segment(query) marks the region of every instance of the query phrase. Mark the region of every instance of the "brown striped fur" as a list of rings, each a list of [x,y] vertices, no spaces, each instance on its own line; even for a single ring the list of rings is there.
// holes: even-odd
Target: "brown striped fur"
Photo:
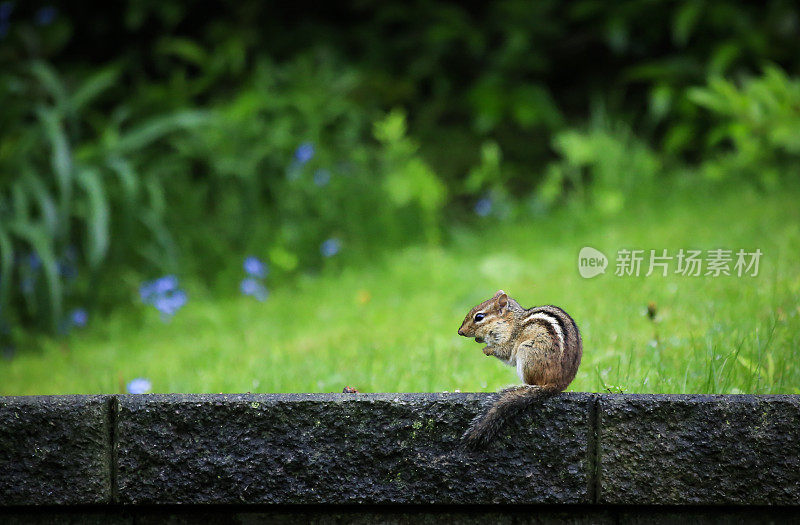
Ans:
[[[474,420],[464,436],[464,446],[474,449],[488,445],[506,423],[528,408],[565,389],[575,377],[582,355],[582,343],[580,333],[574,320],[561,308],[549,305],[525,309],[500,289],[493,297],[472,308],[465,318],[458,332],[462,336],[474,338],[479,342],[487,343],[483,350],[484,354],[496,357],[505,363],[516,368],[518,376],[524,385],[503,390],[499,394],[499,398],[481,415]]]

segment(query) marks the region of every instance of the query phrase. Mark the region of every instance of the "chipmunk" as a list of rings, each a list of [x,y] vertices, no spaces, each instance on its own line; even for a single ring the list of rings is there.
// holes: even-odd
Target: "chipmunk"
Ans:
[[[484,355],[496,357],[508,365],[516,367],[517,374],[524,385],[499,391],[499,399],[483,414],[476,417],[463,437],[466,448],[475,449],[488,445],[506,423],[529,407],[564,390],[574,379],[582,357],[582,340],[575,321],[561,308],[549,305],[525,309],[500,289],[493,297],[479,304],[470,310],[458,331],[461,336],[475,338],[476,342],[488,344],[483,348]]]

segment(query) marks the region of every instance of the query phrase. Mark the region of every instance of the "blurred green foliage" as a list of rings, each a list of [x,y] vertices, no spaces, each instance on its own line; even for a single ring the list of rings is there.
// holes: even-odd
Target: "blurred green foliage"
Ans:
[[[689,89],[688,98],[714,115],[714,126],[707,140],[709,148],[713,154],[703,165],[705,174],[715,180],[728,179],[735,177],[758,181],[762,186],[772,189],[779,187],[782,178],[789,174],[794,174],[800,157],[800,80],[788,77],[784,71],[774,66],[767,66],[762,76],[748,78],[740,85],[720,77],[711,78],[707,87]]]
[[[538,198],[549,207],[558,199],[563,199],[566,192],[578,205],[595,208],[606,214],[619,213],[629,200],[646,197],[663,170],[658,156],[645,144],[622,126],[609,124],[604,118],[590,124],[589,130],[567,130],[557,133],[553,140],[553,147],[562,158],[547,167],[545,178],[538,188]]]
[[[54,331],[63,326],[66,309],[79,305],[110,305],[130,296],[134,282],[163,272],[182,272],[214,285],[236,270],[244,254],[255,254],[269,261],[273,284],[302,271],[340,263],[320,251],[326,239],[341,242],[344,257],[366,257],[378,249],[415,242],[439,243],[448,237],[450,224],[547,212],[551,207],[574,201],[612,215],[646,193],[678,165],[697,166],[708,181],[736,179],[775,188],[798,158],[800,6],[783,0],[754,5],[716,1],[690,2],[505,1],[489,4],[378,2],[370,0],[320,7],[307,3],[280,5],[250,1],[208,4],[148,0],[119,6],[64,6],[4,1],[0,3],[0,337],[7,339],[23,328]]]
[[[3,94],[4,102],[17,110],[16,121],[7,118],[0,150],[1,189],[0,200],[0,309],[5,323],[12,322],[56,331],[64,316],[64,306],[75,289],[74,277],[79,268],[91,277],[111,261],[140,266],[148,263],[162,270],[170,267],[171,243],[164,221],[167,204],[163,182],[169,174],[169,154],[161,150],[160,140],[170,133],[195,126],[205,119],[201,113],[190,111],[154,116],[134,122],[120,110],[100,129],[93,129],[91,104],[118,79],[118,68],[102,68],[71,88],[45,62],[33,61],[26,65],[21,75],[5,77],[8,88]],[[84,278],[79,295],[91,295],[96,292],[88,286],[88,278]]]

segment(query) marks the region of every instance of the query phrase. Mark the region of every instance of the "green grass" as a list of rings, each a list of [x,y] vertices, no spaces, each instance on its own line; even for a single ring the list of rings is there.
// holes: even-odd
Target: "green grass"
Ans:
[[[292,286],[275,289],[264,304],[232,293],[220,299],[190,287],[190,302],[170,323],[162,323],[154,309],[137,304],[137,290],[131,285],[131,306],[105,315],[95,314],[89,328],[60,341],[45,340],[39,349],[20,349],[12,360],[0,362],[0,394],[115,393],[132,377],[149,377],[156,392],[339,392],[346,384],[367,392],[495,390],[518,381],[512,369],[482,354],[480,345],[455,333],[468,309],[501,287],[525,306],[551,303],[562,306],[575,317],[584,337],[584,361],[570,390],[681,393],[800,393],[800,216],[797,190],[762,196],[752,191],[713,193],[690,190],[632,207],[613,219],[570,208],[549,217],[508,224],[490,218],[456,232],[446,248],[413,247],[302,278]],[[679,248],[763,250],[758,277],[618,277],[613,274],[615,254],[621,248],[668,249],[674,254]],[[602,250],[611,258],[608,272],[589,281],[577,273],[577,253],[585,244]],[[655,322],[645,315],[648,302],[658,305]]]

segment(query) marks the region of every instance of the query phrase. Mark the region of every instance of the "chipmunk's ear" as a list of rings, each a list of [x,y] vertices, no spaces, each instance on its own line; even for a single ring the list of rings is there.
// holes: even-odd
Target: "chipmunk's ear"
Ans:
[[[507,307],[508,303],[508,297],[506,293],[501,290],[499,290],[495,296],[496,298],[496,302],[501,312]]]

